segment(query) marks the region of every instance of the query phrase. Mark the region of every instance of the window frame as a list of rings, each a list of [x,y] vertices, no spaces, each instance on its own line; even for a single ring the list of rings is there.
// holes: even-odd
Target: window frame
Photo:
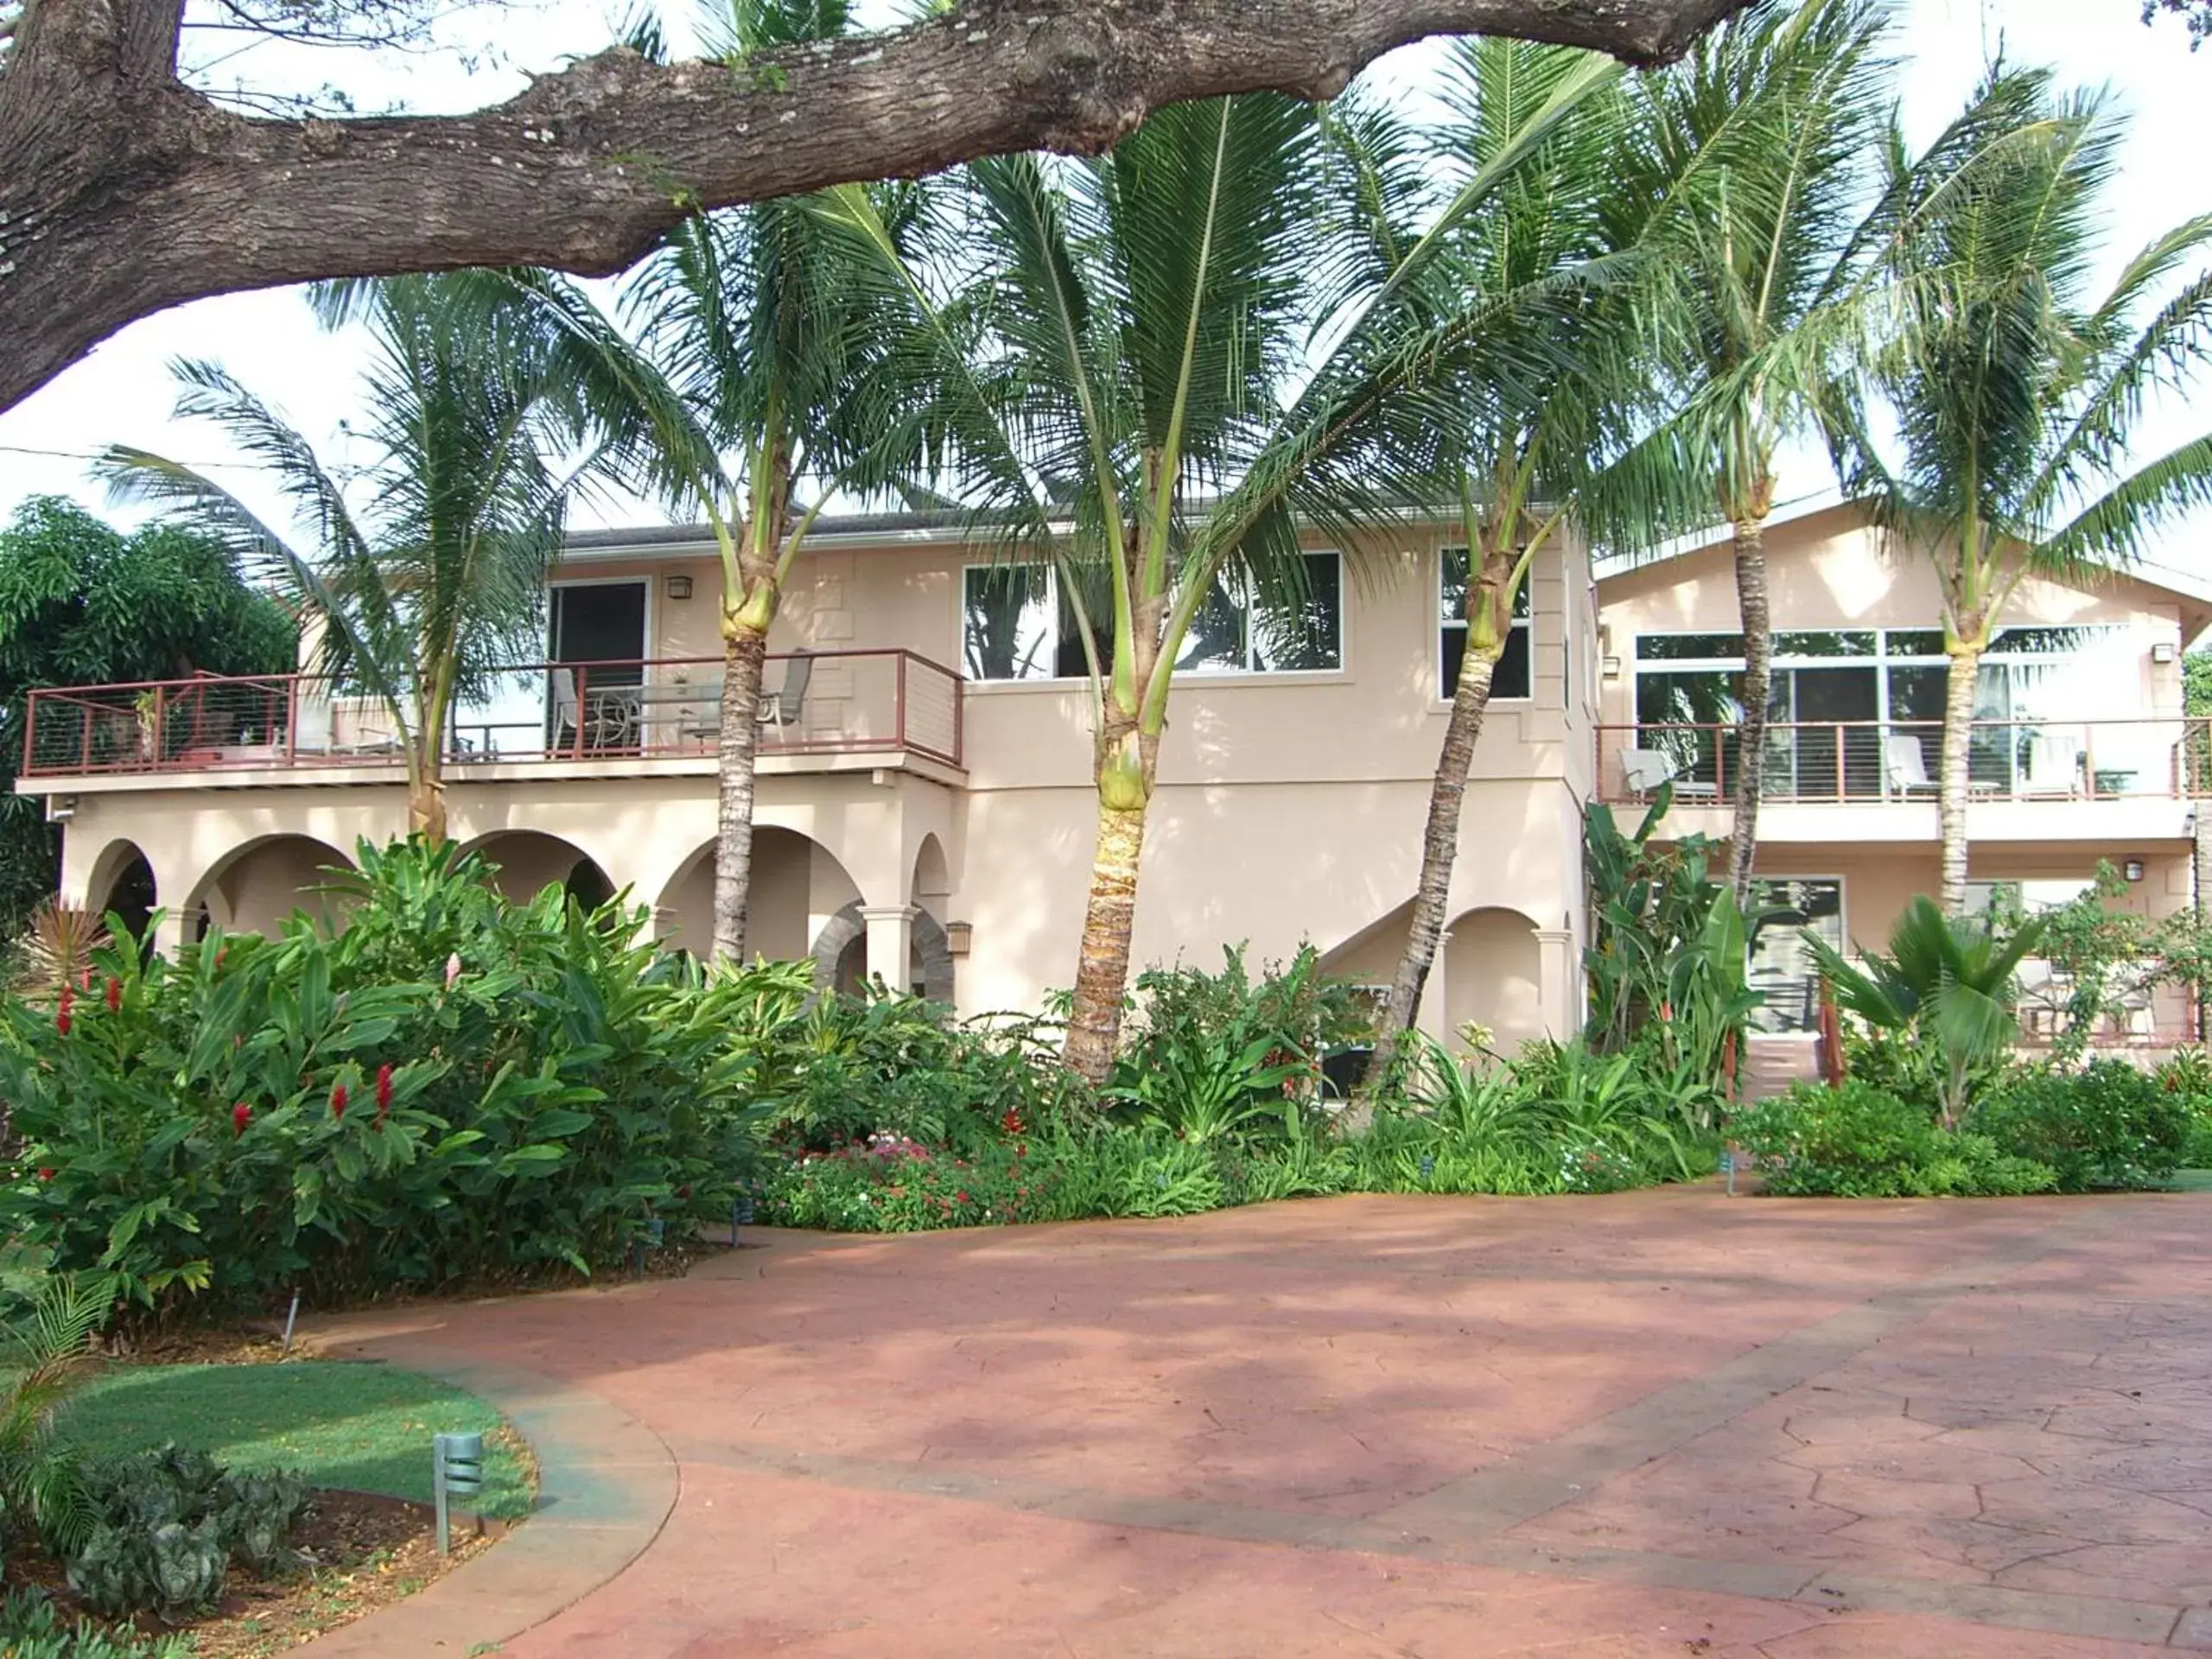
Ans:
[[[1454,699],[1457,687],[1446,684],[1444,634],[1454,628],[1464,635],[1469,627],[1464,613],[1447,613],[1444,594],[1444,575],[1447,556],[1456,551],[1467,556],[1470,582],[1472,578],[1471,546],[1465,542],[1440,543],[1435,549],[1431,596],[1434,625],[1432,629],[1433,708],[1447,708]],[[1535,563],[1533,559],[1516,597],[1516,605],[1526,605],[1528,613],[1511,616],[1508,629],[1525,631],[1529,678],[1528,691],[1516,695],[1500,694],[1494,685],[1487,702],[1516,709],[1534,706],[1536,699],[1538,638],[1533,598]]]
[[[1301,557],[1333,559],[1337,574],[1334,664],[1315,668],[1254,668],[1255,646],[1251,620],[1254,601],[1249,585],[1243,596],[1243,667],[1173,669],[1173,680],[1236,684],[1282,681],[1319,681],[1345,678],[1349,672],[1348,585],[1344,553],[1338,548],[1301,548]],[[969,647],[966,626],[969,573],[1017,569],[1042,569],[1046,578],[1046,594],[1052,614],[1046,656],[1056,666],[1058,659],[1061,610],[1058,566],[1003,561],[963,562],[956,600],[956,657],[963,679],[971,690],[1065,688],[1084,683],[1087,676],[1049,674],[1018,678],[982,678],[968,676]]]

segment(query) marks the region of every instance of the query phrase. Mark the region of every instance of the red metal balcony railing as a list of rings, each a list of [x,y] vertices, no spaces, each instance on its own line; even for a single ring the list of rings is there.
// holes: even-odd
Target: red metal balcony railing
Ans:
[[[2212,798],[2212,719],[2176,715],[2133,719],[1976,721],[1972,730],[1967,768],[1970,800],[2043,801]],[[1935,800],[1940,775],[1941,725],[1923,721],[1770,722],[1764,744],[1763,799],[1768,802],[1864,803]],[[1672,782],[1677,806],[1726,805],[1732,798],[1744,760],[1739,728],[1732,723],[1602,725],[1596,732],[1599,799],[1620,804],[1645,801],[1662,782]]]
[[[43,689],[29,693],[24,778],[392,765],[399,759],[397,735],[380,703],[318,675],[294,674]],[[493,671],[466,689],[444,734],[448,766],[711,755],[719,745],[723,664],[718,657],[530,664]],[[957,767],[963,764],[963,679],[954,671],[904,649],[853,649],[772,654],[767,662],[755,736],[762,755],[906,753]]]

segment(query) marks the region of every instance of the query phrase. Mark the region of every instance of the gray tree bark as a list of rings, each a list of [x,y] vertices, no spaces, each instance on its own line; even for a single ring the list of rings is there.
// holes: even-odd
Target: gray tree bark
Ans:
[[[1761,519],[1740,521],[1734,528],[1734,570],[1745,648],[1745,666],[1733,801],[1731,851],[1731,884],[1738,909],[1749,910],[1756,861],[1758,821],[1763,797],[1764,751],[1771,674],[1771,617]]]
[[[1941,771],[1938,783],[1941,908],[1948,918],[1963,914],[1968,874],[1967,816],[1970,796],[1971,743],[1981,642],[1954,642],[1948,671],[1945,716],[1941,750]]]
[[[740,964],[745,960],[749,906],[750,857],[753,823],[759,714],[768,638],[765,632],[733,621],[724,628],[724,671],[717,753],[717,842],[715,868],[713,959]]]
[[[594,276],[624,269],[687,213],[859,180],[923,175],[982,155],[1036,148],[1101,150],[1164,103],[1265,88],[1322,99],[1391,47],[1438,34],[1505,34],[1588,47],[1643,63],[1669,58],[1745,0],[967,0],[946,16],[883,35],[791,48],[744,63],[660,65],[613,49],[538,79],[518,99],[469,115],[287,120],[247,117],[222,107],[178,80],[176,52],[184,0],[31,0],[0,47],[0,410],[12,405],[126,323],[192,298],[319,279],[502,264],[537,264]]]
[[[1442,938],[1464,801],[1473,754],[1483,728],[1496,666],[1495,658],[1469,652],[1463,660],[1432,789],[1424,834],[1422,861],[1406,944],[1393,980],[1389,1007],[1370,1066],[1369,1081],[1378,1084],[1387,1077],[1405,1033],[1412,1027]]]

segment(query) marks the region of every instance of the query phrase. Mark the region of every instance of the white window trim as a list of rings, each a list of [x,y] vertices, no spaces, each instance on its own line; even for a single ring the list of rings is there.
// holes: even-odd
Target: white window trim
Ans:
[[[1349,588],[1342,550],[1333,548],[1301,548],[1303,556],[1334,558],[1338,570],[1337,664],[1317,669],[1178,669],[1172,677],[1175,683],[1202,683],[1230,686],[1326,683],[1349,680],[1351,652],[1348,622]],[[969,690],[990,694],[1066,690],[1084,685],[1088,676],[1050,674],[1011,679],[974,678],[967,676],[966,599],[969,571],[1041,568],[1001,562],[963,562],[956,601],[956,657]],[[1046,564],[1047,601],[1052,608],[1051,659],[1057,664],[1059,644],[1058,632],[1060,612],[1058,569]],[[1249,665],[1253,651],[1248,610],[1244,656]]]
[[[1445,685],[1442,635],[1446,627],[1465,632],[1468,625],[1464,615],[1447,615],[1445,609],[1442,579],[1446,554],[1455,550],[1469,554],[1471,583],[1472,579],[1471,550],[1466,543],[1440,543],[1435,550],[1431,591],[1433,615],[1432,709],[1449,708],[1457,689]],[[1487,704],[1518,709],[1535,705],[1538,637],[1533,590],[1535,563],[1533,560],[1521,590],[1528,596],[1529,615],[1512,618],[1508,629],[1526,629],[1529,643],[1529,688],[1526,695],[1507,696],[1492,692]]]

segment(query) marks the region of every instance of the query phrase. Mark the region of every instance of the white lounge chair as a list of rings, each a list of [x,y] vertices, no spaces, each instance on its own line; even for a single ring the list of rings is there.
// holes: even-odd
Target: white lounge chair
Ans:
[[[2055,734],[2039,732],[2030,736],[2024,772],[2016,792],[2024,797],[2070,798],[2079,791],[2082,751],[2078,746]]]
[[[1664,784],[1673,783],[1676,798],[1717,799],[1717,785],[1709,781],[1680,778],[1678,762],[1674,755],[1659,749],[1625,749],[1620,756],[1624,783],[1628,791],[1637,796],[1648,795]]]

